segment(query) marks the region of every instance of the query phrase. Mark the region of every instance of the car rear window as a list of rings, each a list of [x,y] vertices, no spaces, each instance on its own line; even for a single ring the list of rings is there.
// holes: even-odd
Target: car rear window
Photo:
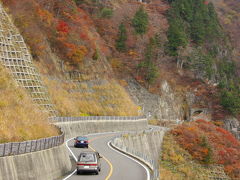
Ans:
[[[77,140],[87,140],[87,137],[77,137]]]
[[[80,154],[79,161],[82,162],[94,162],[95,161],[95,157],[94,154],[90,153],[83,153],[85,154]]]

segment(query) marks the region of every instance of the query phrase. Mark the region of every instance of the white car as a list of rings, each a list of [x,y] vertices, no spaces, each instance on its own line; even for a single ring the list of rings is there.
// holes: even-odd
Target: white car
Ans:
[[[101,170],[101,165],[100,158],[102,158],[99,154],[98,152],[88,151],[84,151],[86,152],[81,152],[78,158],[77,167],[77,174],[86,173],[84,172],[90,173],[94,173],[98,175]]]

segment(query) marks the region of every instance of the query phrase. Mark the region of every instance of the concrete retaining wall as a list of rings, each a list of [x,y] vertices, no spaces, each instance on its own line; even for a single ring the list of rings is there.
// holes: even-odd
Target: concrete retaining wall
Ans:
[[[0,180],[51,180],[58,179],[68,173],[71,169],[71,164],[68,151],[63,143],[62,145],[45,150],[18,155],[12,156],[0,157]],[[89,121],[82,117],[82,120],[77,120],[74,118],[75,121],[64,121],[55,123],[65,134],[65,138],[71,138],[76,136],[81,135],[92,133],[104,132],[119,131],[133,131],[142,130],[146,129],[147,125],[147,119],[143,117],[124,117],[126,118],[118,117],[112,118],[107,116],[105,120],[102,116],[100,121],[93,118],[88,117]],[[72,118],[66,118],[69,120]]]
[[[41,151],[30,153],[14,156],[0,157],[0,180],[53,180],[58,178],[64,175],[70,171],[72,166],[69,158],[69,155],[64,144],[63,145],[49,149]]]
[[[127,134],[122,136],[122,137],[115,139],[115,143],[120,144],[126,147],[128,147],[128,149],[132,149],[136,151],[140,152],[145,155],[151,158],[152,159],[157,160],[160,156],[161,149],[161,145],[163,140],[164,132],[165,134],[165,129],[158,129],[160,130],[155,130],[147,132],[138,133],[134,134]]]
[[[140,131],[146,129],[148,124],[146,118],[139,118],[141,119],[133,120],[126,120],[128,119],[122,120],[112,120],[108,119],[96,120],[87,120],[79,121],[61,122],[53,123],[56,125],[61,128],[61,129],[65,134],[66,139],[80,135],[88,134],[93,133],[105,132],[122,131]]]
[[[152,179],[156,180],[159,179],[159,166],[158,162],[160,158],[161,151],[161,147],[164,135],[167,130],[166,128],[159,128],[161,127],[148,131],[144,131],[140,133],[128,133],[116,138],[111,142],[114,146],[144,162],[153,170],[152,176],[151,180]]]

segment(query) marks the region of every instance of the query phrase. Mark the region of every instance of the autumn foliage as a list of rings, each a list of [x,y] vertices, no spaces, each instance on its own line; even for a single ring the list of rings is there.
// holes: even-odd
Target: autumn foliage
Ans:
[[[59,21],[57,27],[58,34],[59,33],[65,34],[64,35],[69,33],[70,29],[67,23],[63,21]]]
[[[103,42],[96,31],[93,22],[87,13],[76,5],[75,1],[65,1],[45,0],[41,1],[33,0],[20,0],[22,1],[3,0],[4,5],[9,8],[10,12],[13,16],[16,24],[20,30],[30,48],[35,59],[41,59],[49,62],[49,56],[46,50],[49,49],[53,50],[62,60],[74,66],[82,62],[83,58],[91,57],[97,47],[101,50],[106,49]],[[107,52],[107,50],[101,53]]]
[[[196,120],[198,121],[187,124],[184,124],[175,128],[171,132],[174,136],[176,141],[186,150],[193,156],[193,158],[205,164],[219,164],[224,166],[225,171],[230,177],[235,178],[240,178],[240,143],[231,133],[227,131],[222,128],[216,126],[210,122],[207,122],[203,120]]]

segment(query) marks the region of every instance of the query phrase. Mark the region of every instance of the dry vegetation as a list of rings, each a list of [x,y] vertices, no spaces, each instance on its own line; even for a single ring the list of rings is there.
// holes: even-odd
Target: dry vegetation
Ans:
[[[0,67],[0,126],[0,143],[7,142],[22,141],[31,139],[35,139],[57,135],[59,131],[54,127],[48,124],[47,119],[47,115],[39,111],[37,106],[33,105],[31,99],[27,94],[25,90],[17,86],[17,85],[7,71],[1,66]]]
[[[199,163],[203,166],[208,167],[218,165],[222,166],[224,170],[227,175],[234,179],[240,179],[240,142],[229,132],[209,122],[200,119],[196,121],[189,123],[185,123],[181,125],[176,127],[169,132],[178,145],[185,151],[189,153],[191,158],[187,158],[189,162],[194,161]],[[183,164],[186,159],[185,155],[179,151],[178,151],[176,147],[170,147],[166,144],[173,140],[169,139],[165,142],[164,148],[163,161],[166,161],[176,165]],[[175,150],[167,150],[167,148],[172,148]],[[174,143],[170,143],[170,145]]]
[[[195,161],[189,153],[185,150],[175,141],[173,136],[169,133],[164,137],[163,147],[163,151],[162,155],[160,173],[161,179],[166,180],[194,180],[192,179],[206,180],[211,179],[207,177],[211,175],[211,170],[217,168],[217,166],[206,166],[202,165]],[[224,173],[223,168],[218,168],[218,173],[224,175]]]
[[[121,116],[131,116],[138,115],[138,108],[131,100],[129,96],[125,90],[113,80],[109,81],[105,80],[97,80],[80,83],[66,82],[61,81],[57,80],[52,80],[45,78],[45,82],[49,89],[50,94],[53,100],[56,105],[57,110],[59,111],[61,116],[79,116],[98,115]]]

